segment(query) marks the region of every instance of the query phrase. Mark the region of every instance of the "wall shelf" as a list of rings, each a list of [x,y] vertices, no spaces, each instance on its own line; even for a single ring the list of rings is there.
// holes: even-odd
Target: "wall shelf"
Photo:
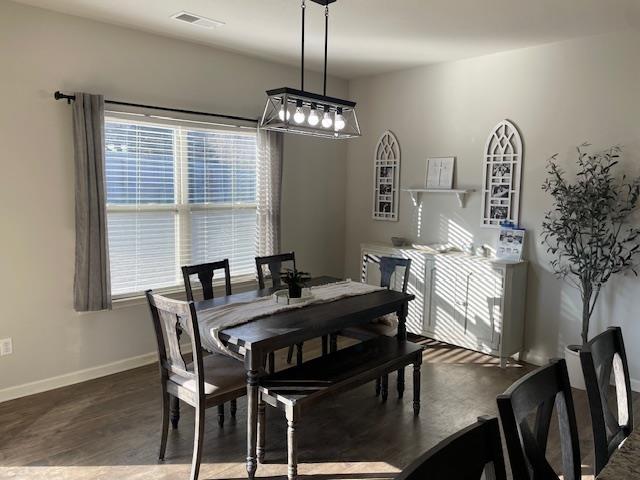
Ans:
[[[416,188],[407,188],[402,191],[408,192],[411,196],[412,199],[415,206],[419,206],[421,202],[422,193],[450,194],[455,194],[458,200],[459,206],[464,209],[465,205],[466,196],[471,193],[476,191],[473,189],[438,189]]]

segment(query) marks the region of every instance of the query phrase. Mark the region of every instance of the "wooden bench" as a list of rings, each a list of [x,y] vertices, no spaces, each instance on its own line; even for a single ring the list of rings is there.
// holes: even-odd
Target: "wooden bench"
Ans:
[[[326,396],[342,392],[375,380],[395,370],[401,369],[413,363],[413,406],[415,415],[419,415],[420,405],[420,369],[423,347],[417,344],[392,337],[380,336],[312,360],[261,379],[259,388],[257,457],[259,462],[263,463],[265,451],[265,403],[285,411],[288,426],[287,431],[288,455],[288,479],[293,480],[297,477],[297,456],[296,425],[303,410],[321,400]]]

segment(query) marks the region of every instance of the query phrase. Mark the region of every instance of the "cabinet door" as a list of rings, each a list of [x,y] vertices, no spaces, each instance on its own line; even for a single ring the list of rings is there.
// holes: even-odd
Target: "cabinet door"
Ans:
[[[502,276],[500,272],[493,269],[490,263],[485,261],[471,261],[466,272],[465,287],[465,304],[464,325],[465,335],[476,344],[475,348],[481,351],[497,350],[500,340],[502,311],[501,313],[502,297]]]
[[[430,289],[429,302],[429,313],[425,327],[426,332],[438,339],[460,345],[464,337],[464,316],[465,282],[466,276],[463,266],[452,256],[441,255],[436,257],[430,265],[429,276]]]

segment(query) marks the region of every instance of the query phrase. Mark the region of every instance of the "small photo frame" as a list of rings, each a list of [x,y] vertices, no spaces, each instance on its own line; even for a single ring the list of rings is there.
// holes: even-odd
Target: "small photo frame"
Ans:
[[[455,161],[455,157],[434,157],[427,159],[427,171],[425,184],[427,189],[453,189],[453,178]]]
[[[499,184],[501,185],[496,185],[492,186],[491,195],[492,198],[508,198],[510,190],[510,186],[507,184]]]
[[[492,177],[506,177],[510,176],[511,172],[511,163],[494,163],[492,166]]]

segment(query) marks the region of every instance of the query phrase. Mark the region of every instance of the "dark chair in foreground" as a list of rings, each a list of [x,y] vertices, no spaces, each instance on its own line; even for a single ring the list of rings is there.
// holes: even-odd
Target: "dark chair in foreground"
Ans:
[[[379,257],[367,254],[363,257],[363,263],[362,282],[366,281],[367,277],[367,269],[373,266],[379,268],[380,274],[380,286],[389,289],[395,287],[406,294],[410,273],[411,259],[384,256]],[[391,325],[381,321],[377,321],[363,326],[353,327],[342,331],[338,334],[345,337],[360,340],[366,340],[380,335],[391,336],[397,335],[397,325]],[[388,394],[388,375],[386,375],[376,381],[376,387],[375,392],[376,396],[382,394],[382,399],[386,401]],[[401,372],[398,372],[398,393],[401,398],[404,387],[403,376]],[[401,270],[403,269],[401,282],[396,281]],[[332,340],[332,352],[336,349],[335,341]],[[392,286],[392,279],[396,280]]]
[[[242,363],[230,357],[214,354],[203,357],[194,302],[186,302],[170,299],[147,291],[146,295],[150,309],[156,336],[159,358],[163,406],[161,440],[159,459],[164,459],[166,448],[169,424],[169,406],[170,396],[176,397],[195,408],[195,422],[194,447],[190,480],[197,480],[202,453],[205,419],[205,409],[222,404],[246,394],[246,384],[244,367]],[[187,364],[183,357],[177,331],[181,327],[190,337],[193,356],[193,362]]]
[[[414,461],[397,476],[395,480],[479,480],[483,477],[487,480],[506,480],[506,473],[502,449],[499,426],[497,418],[480,417],[477,422],[461,430],[442,441]]]
[[[281,275],[283,268],[282,263],[290,263],[292,269],[296,269],[295,252],[287,252],[289,253],[278,254],[269,256],[255,257],[257,277],[259,289],[266,289],[265,277],[266,278],[264,267],[266,266],[269,272],[268,276],[271,280],[272,288],[276,289],[282,287]],[[297,363],[302,364],[303,344],[297,344]],[[291,364],[294,351],[294,347],[290,345],[287,355],[287,363]],[[270,357],[270,368],[272,362]],[[269,371],[273,372],[272,367]]]
[[[554,359],[549,364],[526,375],[516,382],[505,393],[496,397],[514,480],[560,480],[545,457],[550,423],[555,406],[559,426],[564,480],[581,480],[581,461],[575,414],[565,359]],[[529,421],[532,415],[534,419],[533,428]]]
[[[191,302],[196,301],[194,297],[191,281],[191,276],[197,276],[201,286],[203,300],[208,300],[214,298],[213,285],[214,274],[218,270],[222,270],[225,282],[225,295],[232,295],[230,269],[228,259],[220,261],[187,266],[183,266],[182,270],[187,300]],[[221,427],[224,423],[224,404],[218,405],[218,422]],[[235,399],[231,401],[230,410],[231,416],[235,418],[237,407]],[[174,419],[174,426],[177,426],[177,419]]]
[[[630,378],[621,327],[611,327],[604,332],[595,337],[582,348],[580,356],[590,408],[593,432],[595,462],[594,467],[597,476],[607,463],[611,455],[625,438],[629,436],[633,429],[632,393],[630,385]],[[612,412],[608,401],[611,390],[610,382],[612,371],[614,375],[617,401],[617,418]]]

